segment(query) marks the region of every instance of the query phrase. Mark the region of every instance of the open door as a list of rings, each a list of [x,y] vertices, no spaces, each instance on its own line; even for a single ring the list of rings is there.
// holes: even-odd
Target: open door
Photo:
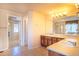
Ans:
[[[9,43],[9,48],[10,48],[14,47],[19,46],[19,39],[20,41],[19,34],[19,21],[20,23],[19,19],[18,21],[16,17],[9,16],[8,23],[8,31]]]

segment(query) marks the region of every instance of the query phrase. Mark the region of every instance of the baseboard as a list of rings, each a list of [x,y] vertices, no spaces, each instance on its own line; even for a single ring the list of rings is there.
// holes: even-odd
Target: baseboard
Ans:
[[[0,49],[0,52],[2,52],[8,49],[9,48],[4,48],[6,49]]]

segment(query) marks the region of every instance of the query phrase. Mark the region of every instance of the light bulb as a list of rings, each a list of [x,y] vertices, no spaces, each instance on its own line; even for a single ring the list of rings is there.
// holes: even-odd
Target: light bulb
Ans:
[[[59,12],[59,16],[62,16],[61,12],[60,14]]]
[[[77,3],[75,4],[76,8],[79,8],[79,3]]]
[[[63,12],[64,15],[68,14],[66,13],[68,12]]]

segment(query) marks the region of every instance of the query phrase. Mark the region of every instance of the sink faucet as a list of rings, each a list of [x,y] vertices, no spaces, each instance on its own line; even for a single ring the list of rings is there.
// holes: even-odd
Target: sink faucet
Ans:
[[[74,45],[72,46],[76,46],[76,42],[67,41],[70,42],[72,44]]]

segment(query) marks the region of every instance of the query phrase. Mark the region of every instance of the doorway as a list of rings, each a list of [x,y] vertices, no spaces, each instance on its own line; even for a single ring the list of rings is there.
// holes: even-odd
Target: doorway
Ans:
[[[8,32],[9,44],[9,48],[14,48],[12,47],[20,46],[19,42],[20,44],[20,41],[19,34],[20,30],[19,26],[20,27],[19,25],[20,21],[18,17],[13,16],[9,16],[8,21]]]

